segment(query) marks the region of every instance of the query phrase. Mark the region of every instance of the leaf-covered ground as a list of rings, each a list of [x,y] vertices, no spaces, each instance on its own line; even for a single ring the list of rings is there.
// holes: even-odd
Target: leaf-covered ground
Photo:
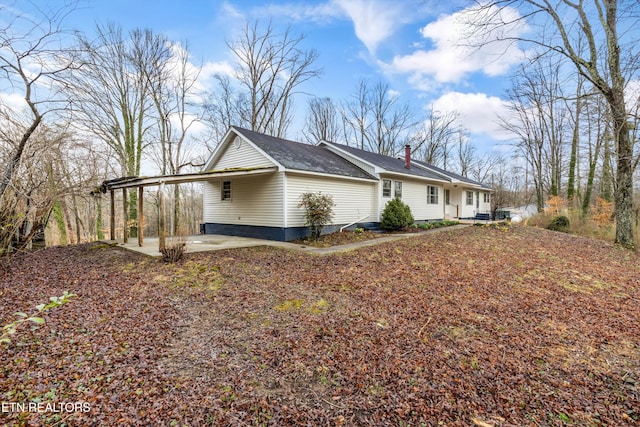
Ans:
[[[65,290],[78,294],[72,301],[45,314],[46,326],[21,325],[11,344],[0,349],[0,402],[89,402],[88,412],[0,412],[0,425],[333,425],[554,426],[558,425],[607,426],[639,425],[640,409],[640,256],[606,243],[533,228],[470,227],[419,236],[328,257],[266,247],[193,254],[174,266],[100,245],[50,249],[14,258],[8,272],[0,270],[1,324],[13,321],[15,311],[26,311]]]
[[[355,243],[375,239],[380,237],[384,237],[389,234],[370,232],[372,231],[363,231],[359,232],[351,231],[344,231],[342,232],[336,232],[323,235],[316,239],[313,239],[309,237],[296,240],[292,242],[298,244],[316,247],[329,247]]]

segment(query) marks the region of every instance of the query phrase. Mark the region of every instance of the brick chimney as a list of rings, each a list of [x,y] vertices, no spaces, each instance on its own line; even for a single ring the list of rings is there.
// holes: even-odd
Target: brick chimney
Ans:
[[[406,146],[405,144],[405,168],[407,169],[411,169],[411,146],[407,144]]]

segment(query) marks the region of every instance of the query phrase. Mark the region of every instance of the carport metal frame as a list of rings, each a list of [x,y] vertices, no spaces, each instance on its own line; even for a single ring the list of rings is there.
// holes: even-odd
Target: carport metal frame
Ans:
[[[207,171],[196,173],[173,175],[164,175],[149,177],[125,177],[104,181],[100,187],[91,193],[96,194],[110,192],[110,239],[115,241],[115,191],[121,189],[123,197],[123,242],[128,243],[128,220],[127,201],[128,189],[137,188],[138,194],[138,246],[143,247],[143,219],[144,187],[160,186],[162,190],[165,184],[176,184],[199,182],[220,178],[229,178],[271,173],[278,171],[278,167],[255,167],[251,168],[233,168],[220,170]],[[164,206],[165,202],[164,191],[159,192],[159,251],[161,252],[165,249],[166,239]]]

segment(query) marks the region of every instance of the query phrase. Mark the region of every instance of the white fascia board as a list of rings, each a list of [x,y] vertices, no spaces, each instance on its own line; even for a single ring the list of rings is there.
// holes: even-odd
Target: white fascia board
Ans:
[[[231,127],[226,133],[222,139],[222,140],[215,148],[205,163],[202,171],[213,170],[213,164],[216,162],[226,146],[230,143],[228,142],[233,139],[229,137],[233,133],[235,136],[235,132],[232,132]]]
[[[316,176],[326,178],[342,179],[351,180],[370,183],[376,183],[380,180],[376,178],[367,178],[353,177],[344,175],[340,175],[327,173],[308,171],[293,169],[286,169],[287,174],[288,173],[305,175]]]
[[[275,159],[251,142],[252,141],[231,127],[225,135],[222,142],[215,149],[205,164],[205,168],[203,171],[211,170],[215,169],[215,165],[226,149],[233,141],[237,137],[238,137],[248,144],[261,154],[271,162],[278,167],[278,171],[284,171],[285,167],[275,160]]]
[[[440,180],[432,178],[418,176],[416,175],[404,174],[402,173],[386,171],[382,173],[386,176],[389,176],[394,178],[397,177],[406,179],[410,179],[424,181],[441,184],[447,184],[451,183],[447,180]],[[381,176],[381,179],[385,178]]]

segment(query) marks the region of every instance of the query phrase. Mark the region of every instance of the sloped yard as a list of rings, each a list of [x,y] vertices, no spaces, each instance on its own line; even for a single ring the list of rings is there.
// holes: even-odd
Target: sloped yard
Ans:
[[[271,248],[251,248],[190,255],[174,266],[101,245],[51,249],[15,258],[8,269],[0,270],[0,318],[3,325],[13,321],[16,310],[32,313],[33,307],[66,290],[78,294],[70,302],[45,314],[46,326],[21,325],[11,344],[0,347],[0,425],[382,425],[509,426],[602,425],[619,426],[640,424],[640,256],[603,242],[533,228],[469,227],[379,245],[337,255],[319,256]],[[85,411],[6,412],[11,403],[45,403],[86,402]]]

